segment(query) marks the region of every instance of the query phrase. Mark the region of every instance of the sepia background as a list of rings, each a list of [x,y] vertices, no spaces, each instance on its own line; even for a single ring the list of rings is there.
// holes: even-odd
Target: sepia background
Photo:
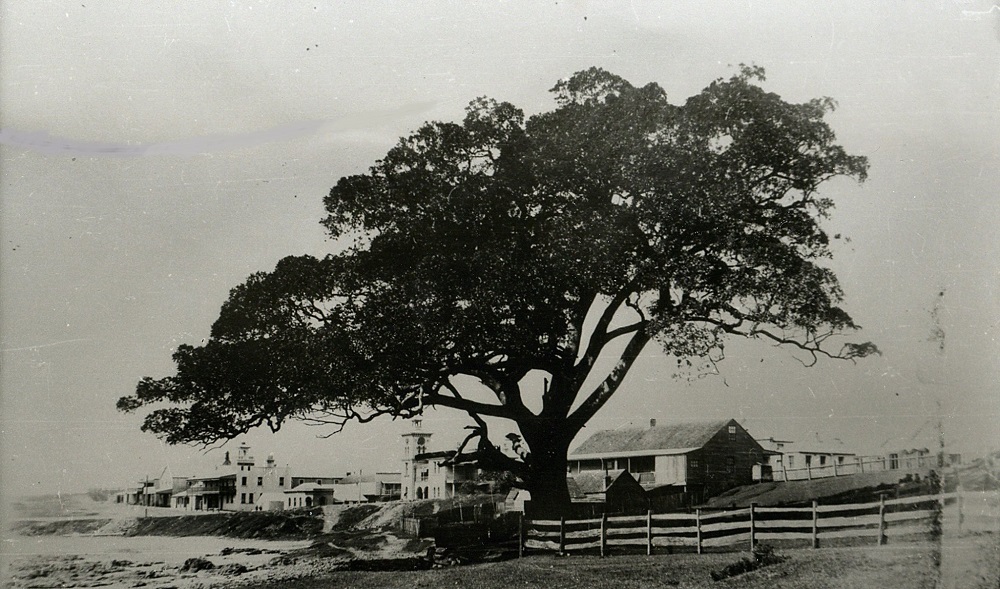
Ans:
[[[717,376],[674,378],[674,364],[651,345],[618,394],[582,433],[648,419],[738,418],[756,437],[840,439],[859,454],[936,444],[942,431],[949,450],[971,456],[998,449],[1000,298],[1000,9],[986,1],[874,2],[433,2],[295,3],[246,1],[192,5],[169,2],[74,2],[0,2],[0,175],[0,496],[123,487],[170,466],[175,475],[195,475],[220,462],[223,450],[167,446],[139,430],[141,415],[120,415],[114,405],[141,377],[170,375],[174,347],[203,340],[230,288],[288,255],[334,251],[319,225],[323,197],[341,176],[363,172],[401,137],[427,120],[460,120],[467,102],[482,95],[512,102],[530,114],[553,108],[549,87],[576,71],[597,65],[640,85],[657,81],[676,104],[747,62],[767,69],[766,88],[795,103],[830,95],[840,104],[829,120],[848,152],[870,157],[868,182],[833,181],[823,191],[837,203],[827,231],[840,235],[831,264],[843,282],[847,309],[884,354],[855,364],[830,361],[805,369],[790,352],[759,342],[733,342]],[[277,433],[251,432],[244,437],[260,457],[273,452],[278,463],[315,472],[397,469],[398,435],[409,425],[385,419],[322,439],[323,430],[294,424]],[[462,439],[463,414],[432,410],[423,424],[442,450]]]

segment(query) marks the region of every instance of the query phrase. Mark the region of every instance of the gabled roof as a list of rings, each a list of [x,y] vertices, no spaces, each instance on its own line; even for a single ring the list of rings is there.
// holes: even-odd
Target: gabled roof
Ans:
[[[588,494],[605,493],[622,475],[629,476],[626,470],[612,470],[610,471],[586,471],[578,473],[572,476],[578,487],[584,494]]]
[[[286,489],[282,491],[285,493],[310,493],[320,491],[333,491],[336,487],[336,485],[330,485],[311,483],[303,483],[291,489]]]
[[[572,476],[567,476],[567,487],[571,500],[586,499],[586,495]],[[524,492],[528,494],[527,498],[530,499],[530,494],[526,491]]]
[[[606,456],[672,454],[684,453],[701,448],[716,434],[734,420],[714,420],[660,425],[642,428],[626,428],[598,431],[570,454],[571,459]]]

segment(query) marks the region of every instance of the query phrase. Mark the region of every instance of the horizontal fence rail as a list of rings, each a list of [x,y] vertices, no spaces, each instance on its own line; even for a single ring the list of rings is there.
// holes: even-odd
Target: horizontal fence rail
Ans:
[[[815,500],[810,507],[752,507],[726,511],[703,511],[625,516],[614,516],[577,520],[533,520],[522,525],[522,547],[527,549],[562,553],[598,549],[603,556],[610,548],[645,548],[647,554],[652,554],[654,547],[692,547],[700,554],[704,548],[753,544],[763,540],[789,540],[806,542],[817,549],[823,539],[870,537],[880,546],[889,539],[931,533],[934,529],[941,530],[942,518],[961,530],[975,519],[990,522],[994,531],[1000,529],[1000,492],[960,492],[893,499],[882,498],[879,502],[832,505],[820,505]]]

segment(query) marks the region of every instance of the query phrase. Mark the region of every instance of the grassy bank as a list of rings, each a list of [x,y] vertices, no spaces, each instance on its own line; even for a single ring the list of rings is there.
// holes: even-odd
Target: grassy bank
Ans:
[[[285,578],[279,583],[247,583],[239,587],[259,589],[326,589],[343,588],[372,589],[462,587],[485,589],[509,589],[513,587],[544,587],[548,589],[676,587],[687,588],[710,587],[721,588],[776,589],[809,587],[813,589],[850,589],[865,587],[919,589],[937,587],[939,575],[943,575],[941,586],[950,588],[995,589],[1000,581],[1000,561],[997,556],[1000,545],[993,534],[952,540],[961,543],[945,551],[942,566],[937,567],[938,545],[929,542],[903,543],[889,546],[791,550],[783,551],[787,561],[718,582],[711,580],[711,573],[746,556],[737,553],[700,555],[618,556],[603,558],[592,556],[534,556],[518,560],[424,571],[400,572],[340,572],[305,578]]]

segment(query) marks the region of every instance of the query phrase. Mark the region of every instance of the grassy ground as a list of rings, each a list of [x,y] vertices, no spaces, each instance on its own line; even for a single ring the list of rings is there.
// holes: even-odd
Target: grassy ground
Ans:
[[[956,538],[952,549],[946,548],[940,569],[937,564],[939,553],[936,545],[929,542],[908,543],[879,547],[828,548],[819,550],[800,549],[781,551],[787,558],[785,562],[717,582],[711,581],[711,573],[746,556],[738,553],[696,555],[614,556],[603,559],[595,556],[535,556],[503,562],[411,572],[337,572],[311,578],[283,579],[280,583],[243,585],[248,588],[317,589],[353,588],[368,589],[470,587],[481,589],[510,589],[516,587],[544,587],[548,589],[612,588],[645,588],[649,587],[778,589],[807,587],[813,589],[896,588],[917,589],[938,587],[972,589],[1000,587],[1000,544],[995,534]]]

